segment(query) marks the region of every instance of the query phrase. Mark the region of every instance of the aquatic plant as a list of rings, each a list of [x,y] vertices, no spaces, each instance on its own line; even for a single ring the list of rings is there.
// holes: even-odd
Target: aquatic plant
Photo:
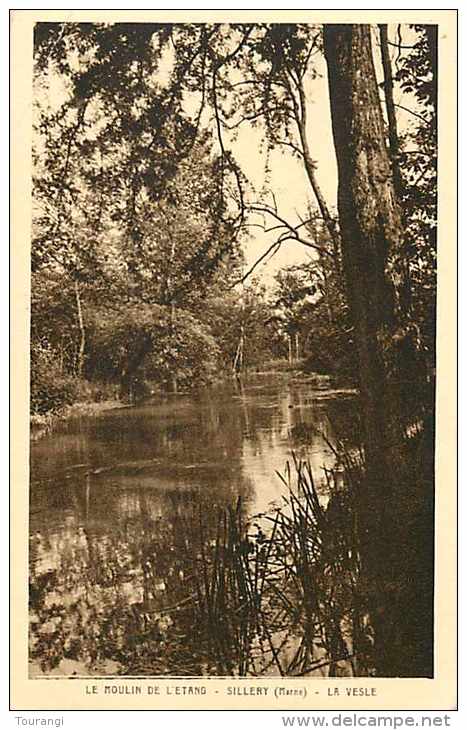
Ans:
[[[234,508],[219,512],[216,537],[207,542],[202,512],[198,513],[198,551],[194,560],[194,582],[196,587],[198,623],[204,627],[203,635],[211,658],[211,671],[222,674],[301,676],[318,672],[334,676],[349,674],[361,676],[371,671],[371,634],[366,607],[359,591],[360,563],[350,481],[350,462],[343,481],[342,473],[327,472],[326,477],[330,498],[325,508],[318,497],[310,464],[294,457],[280,477],[287,490],[282,505],[271,512],[248,519],[244,516],[240,498]]]

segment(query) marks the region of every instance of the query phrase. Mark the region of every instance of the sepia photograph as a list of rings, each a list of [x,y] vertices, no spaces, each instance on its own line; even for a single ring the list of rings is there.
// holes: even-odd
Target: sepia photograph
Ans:
[[[435,678],[435,498],[440,485],[435,477],[437,358],[438,246],[445,245],[438,234],[439,24],[404,22],[354,22],[290,22],[266,22],[244,13],[243,22],[145,21],[134,10],[133,21],[40,20],[32,24],[31,172],[29,329],[28,622],[28,680],[180,678],[190,694],[204,693],[191,679],[228,678],[229,695],[244,692],[240,679],[332,679]]]

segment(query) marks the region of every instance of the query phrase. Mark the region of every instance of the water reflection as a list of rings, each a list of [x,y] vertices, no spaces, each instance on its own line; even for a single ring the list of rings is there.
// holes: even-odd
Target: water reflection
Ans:
[[[252,515],[280,502],[283,486],[274,471],[282,471],[293,450],[301,458],[308,458],[317,476],[334,465],[335,457],[331,447],[336,438],[328,415],[331,408],[339,417],[339,438],[351,438],[355,403],[303,383],[268,376],[229,384],[193,396],[172,397],[135,408],[120,409],[92,418],[85,418],[65,424],[62,430],[31,445],[30,529],[31,533],[31,621],[30,642],[31,674],[145,674],[198,675],[216,672],[203,639],[192,627],[197,553],[215,537],[219,512],[241,496],[243,509]],[[327,501],[324,481],[317,482],[321,500]]]

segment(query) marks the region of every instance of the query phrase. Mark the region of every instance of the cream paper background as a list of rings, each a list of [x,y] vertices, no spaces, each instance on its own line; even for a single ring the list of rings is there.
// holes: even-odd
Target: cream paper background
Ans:
[[[11,710],[165,710],[169,709],[276,710],[453,710],[457,703],[456,676],[456,570],[456,251],[457,243],[456,220],[456,120],[457,14],[455,10],[298,10],[294,11],[174,10],[148,11],[86,10],[12,10],[10,15],[11,33],[11,145],[12,197],[11,214],[12,326],[11,521],[11,658]],[[439,24],[439,230],[437,342],[438,361],[437,376],[435,555],[435,679],[201,678],[197,679],[145,678],[74,679],[66,678],[28,679],[28,611],[29,397],[29,328],[31,201],[32,26],[38,21],[205,22],[253,22],[419,23]],[[267,696],[228,696],[228,688],[269,688]],[[142,695],[104,695],[104,686],[141,687]],[[204,696],[174,695],[177,687],[182,691],[184,686],[201,686],[207,690]],[[347,689],[375,689],[376,696],[346,696]],[[276,695],[280,688],[299,690],[300,694]],[[148,689],[158,686],[160,694],[147,695]],[[339,696],[328,696],[335,687],[339,688]],[[89,694],[95,685],[97,694]]]

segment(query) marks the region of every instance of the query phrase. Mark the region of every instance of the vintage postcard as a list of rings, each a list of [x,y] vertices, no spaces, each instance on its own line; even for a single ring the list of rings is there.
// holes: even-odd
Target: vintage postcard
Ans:
[[[13,709],[446,710],[456,709],[456,109],[457,11],[403,10],[188,11],[18,10],[11,11],[13,340],[11,701]]]

